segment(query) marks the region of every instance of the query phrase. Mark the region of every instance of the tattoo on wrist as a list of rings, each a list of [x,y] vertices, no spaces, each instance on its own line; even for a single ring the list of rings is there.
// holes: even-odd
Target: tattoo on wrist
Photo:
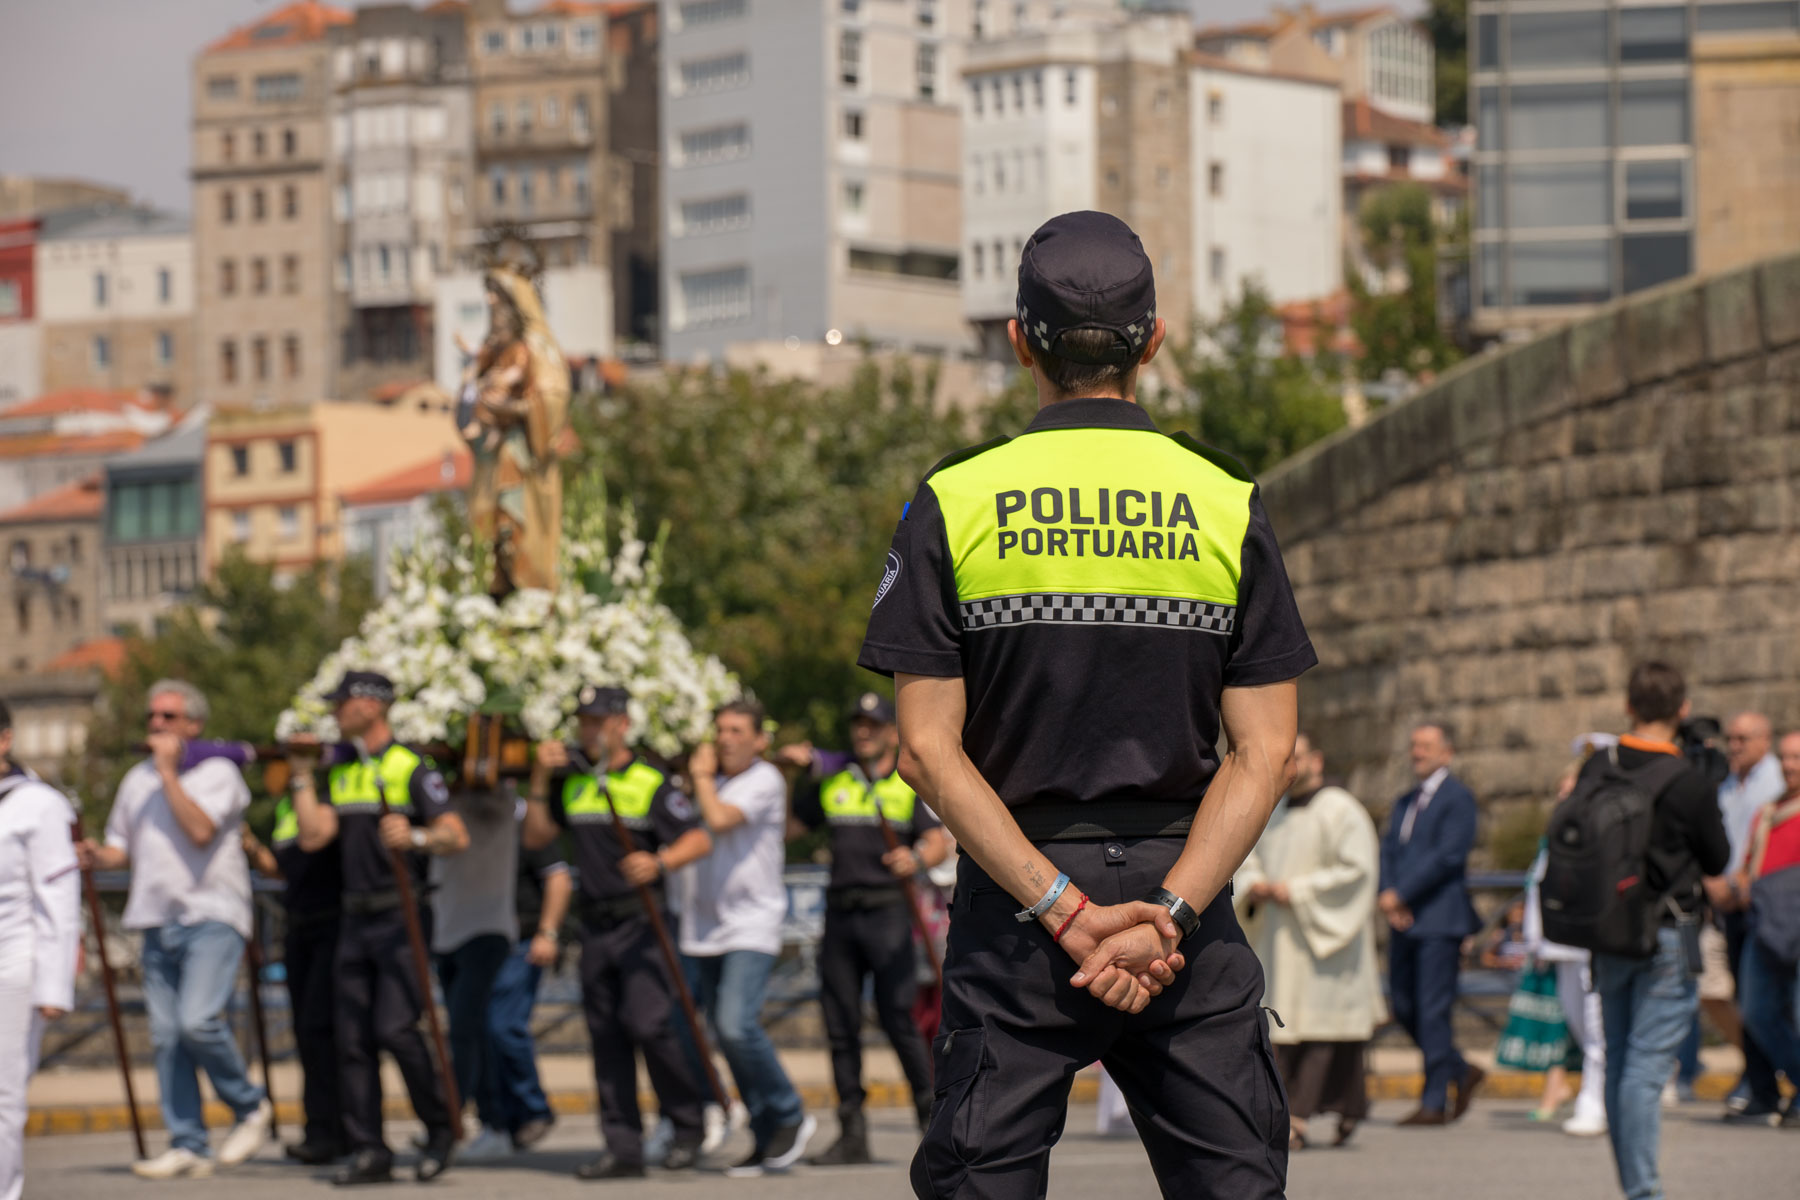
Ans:
[[[1041,890],[1047,888],[1047,884],[1041,871],[1032,863],[1028,862],[1025,866],[1026,877],[1032,885]]]

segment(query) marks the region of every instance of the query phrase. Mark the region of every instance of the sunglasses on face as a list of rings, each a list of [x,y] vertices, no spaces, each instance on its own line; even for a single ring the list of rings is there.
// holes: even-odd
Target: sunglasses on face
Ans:
[[[184,720],[185,714],[178,710],[157,710],[153,709],[146,712],[146,722],[153,722],[159,719],[170,721]]]

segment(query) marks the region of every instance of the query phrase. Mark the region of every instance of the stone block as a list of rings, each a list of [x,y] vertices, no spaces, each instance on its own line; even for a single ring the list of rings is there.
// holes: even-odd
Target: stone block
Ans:
[[[1707,362],[1705,322],[1701,288],[1689,281],[1631,300],[1623,308],[1625,340],[1623,356],[1630,383],[1638,385],[1669,377]]]
[[[1502,356],[1487,355],[1461,365],[1446,376],[1433,391],[1433,399],[1445,407],[1453,447],[1461,455],[1492,444],[1509,425]]]
[[[1776,531],[1787,527],[1786,517],[1788,489],[1784,480],[1773,480],[1705,489],[1699,494],[1698,531],[1702,537]]]
[[[1753,266],[1708,279],[1702,285],[1707,355],[1712,363],[1723,363],[1755,353],[1762,347],[1758,292],[1758,268]]]
[[[1621,354],[1623,318],[1617,309],[1609,309],[1570,326],[1566,332],[1567,376],[1571,404],[1590,405],[1616,397],[1624,391],[1627,379]]]
[[[1508,408],[1514,424],[1533,424],[1563,411],[1569,402],[1570,355],[1567,331],[1560,330],[1536,339],[1506,353],[1500,360]]]
[[[1781,347],[1800,340],[1800,253],[1765,262],[1758,267],[1760,309],[1762,320],[1762,336],[1770,347]]]

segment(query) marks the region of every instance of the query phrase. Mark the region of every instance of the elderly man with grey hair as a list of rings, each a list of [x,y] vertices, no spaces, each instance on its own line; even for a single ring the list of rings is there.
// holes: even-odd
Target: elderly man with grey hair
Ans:
[[[219,1099],[233,1111],[236,1122],[219,1149],[217,1162],[228,1167],[248,1159],[267,1138],[272,1111],[264,1089],[252,1084],[224,1015],[251,927],[250,878],[238,830],[250,793],[234,763],[216,757],[192,762],[187,745],[200,734],[209,709],[204,695],[187,682],[162,679],[149,688],[146,717],[149,758],[131,768],[120,783],[101,846],[86,840],[79,849],[85,866],[132,872],[123,924],[143,934],[142,973],[164,1121],[171,1147],[161,1155],[134,1163],[133,1173],[152,1180],[210,1176],[213,1166],[197,1074],[204,1068]]]

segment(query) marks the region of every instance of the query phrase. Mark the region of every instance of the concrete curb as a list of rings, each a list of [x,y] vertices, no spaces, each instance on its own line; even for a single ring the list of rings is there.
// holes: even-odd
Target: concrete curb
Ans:
[[[28,1137],[121,1132],[130,1130],[129,1109],[122,1103],[31,1108],[24,1131]],[[1535,1100],[1542,1092],[1542,1075],[1522,1072],[1491,1071],[1481,1094],[1488,1099]],[[1371,1100],[1415,1100],[1421,1092],[1423,1080],[1418,1072],[1369,1076]],[[591,1090],[562,1090],[550,1094],[551,1105],[561,1118],[594,1113],[595,1097]],[[867,1086],[867,1105],[874,1108],[911,1107],[910,1091],[904,1084],[878,1081]],[[1735,1075],[1710,1071],[1696,1080],[1695,1093],[1700,1100],[1722,1101],[1736,1081]],[[830,1110],[836,1106],[836,1094],[826,1086],[804,1086],[798,1089],[808,1110]],[[1071,1103],[1092,1103],[1098,1094],[1098,1078],[1084,1074],[1073,1082]],[[413,1113],[404,1095],[387,1095],[384,1100],[384,1115],[391,1120],[407,1120]],[[278,1120],[285,1128],[298,1131],[303,1118],[297,1101],[282,1101],[277,1106]],[[207,1127],[220,1130],[231,1124],[231,1112],[223,1105],[213,1101],[204,1107]],[[139,1113],[145,1131],[162,1129],[161,1112],[154,1106],[139,1106]],[[657,1109],[654,1093],[646,1091],[640,1095],[640,1105],[646,1112]]]

